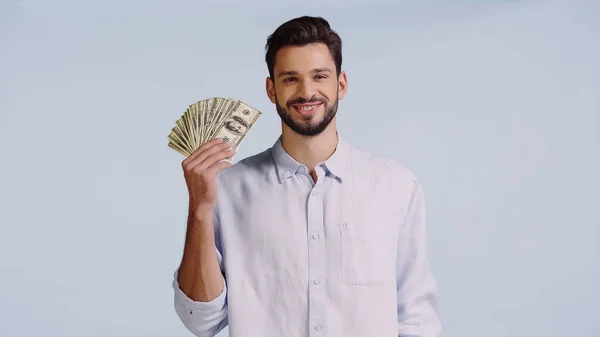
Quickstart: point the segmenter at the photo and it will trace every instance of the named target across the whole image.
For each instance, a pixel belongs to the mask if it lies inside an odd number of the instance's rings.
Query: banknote
[[[213,97],[197,101],[189,105],[177,121],[168,136],[168,147],[187,157],[203,144],[215,138],[220,138],[230,143],[236,151],[263,113],[242,101],[228,97]]]
[[[233,149],[237,150],[249,132],[261,115],[261,112],[240,101],[237,101],[229,112],[226,117],[223,118],[213,135],[211,135],[211,139],[216,138],[220,138],[230,143]]]

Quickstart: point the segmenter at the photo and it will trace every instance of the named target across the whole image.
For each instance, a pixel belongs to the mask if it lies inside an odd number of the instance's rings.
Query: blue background
[[[598,337],[600,209],[600,3],[593,1],[310,1],[297,2],[103,1],[3,1],[0,9],[0,336],[190,336],[173,312],[171,280],[182,254],[187,206],[187,193],[180,164],[183,157],[166,146],[168,133],[189,103],[211,96],[228,96],[244,100],[264,113],[236,155],[235,161],[268,148],[280,133],[280,120],[265,93],[264,45],[268,35],[283,21],[302,14],[323,15],[343,37],[344,67],[348,74],[348,93],[340,105],[338,127],[346,140],[367,150],[397,159],[415,172],[423,184],[427,198],[430,259],[439,286],[444,335],[449,337],[564,336]]]

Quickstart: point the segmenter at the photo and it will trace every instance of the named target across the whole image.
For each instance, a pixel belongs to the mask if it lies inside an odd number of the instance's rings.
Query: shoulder
[[[272,171],[273,165],[271,150],[271,148],[267,148],[261,152],[255,154],[244,158],[235,163],[231,166],[220,171],[217,177],[219,185],[225,186],[237,183],[244,180],[251,179],[255,179],[261,176],[267,175]]]
[[[418,179],[413,171],[403,163],[398,160],[388,156],[379,155],[356,146],[352,146],[350,152],[350,158],[352,165],[361,169],[370,171],[369,173],[385,178],[391,183],[405,185],[403,186],[418,184]]]
[[[399,217],[404,217],[415,204],[415,201],[422,199],[422,190],[421,185],[414,171],[398,160],[389,156],[379,155],[369,151],[356,147],[352,147],[350,153],[350,161],[353,168],[353,184],[357,184],[362,187],[367,186],[368,190],[376,192],[369,194],[369,205],[377,204],[388,205],[388,210],[382,210],[381,212],[391,211]]]

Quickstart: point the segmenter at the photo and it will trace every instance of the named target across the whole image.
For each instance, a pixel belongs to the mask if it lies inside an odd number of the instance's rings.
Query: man
[[[347,144],[338,134],[336,127],[338,100],[344,97],[347,87],[346,73],[341,70],[342,59],[341,40],[324,19],[304,16],[286,22],[268,38],[266,58],[269,74],[266,80],[266,90],[282,121],[281,135],[272,147],[233,165],[222,159],[232,156],[228,143],[215,139],[203,145],[182,163],[189,194],[189,215],[183,258],[173,281],[176,311],[185,326],[196,336],[214,336],[228,325],[231,337],[259,337],[328,336],[345,337],[438,336],[440,329],[436,300],[436,285],[427,263],[424,201],[421,187],[412,172],[392,160],[378,157]]]

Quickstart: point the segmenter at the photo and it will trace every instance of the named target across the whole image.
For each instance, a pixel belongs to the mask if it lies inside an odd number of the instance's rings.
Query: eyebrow
[[[299,73],[296,71],[282,71],[276,76],[279,78],[285,76],[291,76],[296,75]],[[326,72],[331,73],[332,71],[332,70],[326,67],[322,67],[324,68],[316,68],[311,71],[311,73],[321,73]]]

